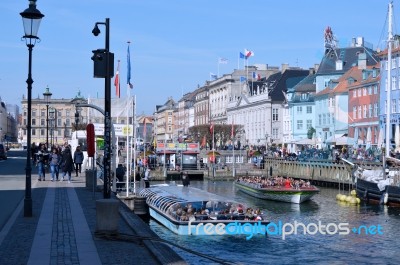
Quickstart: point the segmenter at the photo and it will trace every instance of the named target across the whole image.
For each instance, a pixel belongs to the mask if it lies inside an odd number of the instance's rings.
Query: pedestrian
[[[145,188],[149,188],[150,186],[150,182],[149,182],[151,177],[150,170],[151,169],[147,168],[144,175]]]
[[[121,164],[118,164],[118,167],[116,169],[116,175],[117,181],[116,186],[117,190],[121,190],[122,189],[124,185],[123,180],[124,182],[124,177],[126,172],[126,168]]]
[[[58,148],[54,147],[53,146],[52,152],[49,157],[51,173],[51,181],[53,181],[56,179],[58,182],[59,173],[59,169],[60,163],[62,158],[58,151]]]
[[[38,171],[38,176],[39,174],[38,180],[41,181],[41,180],[45,181],[45,172],[46,160],[46,156],[48,155],[45,149],[45,145],[43,144],[39,144],[39,149],[37,153],[36,154],[36,160]]]
[[[74,154],[74,160],[76,176],[78,178],[81,173],[81,169],[84,158],[84,155],[80,148],[80,146],[77,146],[75,151]]]
[[[183,184],[184,187],[188,187],[190,183],[189,176],[188,177],[188,173],[187,171],[183,173],[181,171],[181,175]]]
[[[68,144],[67,146],[65,146],[63,153],[62,151],[61,168],[63,172],[63,176],[61,179],[61,181],[63,181],[65,176],[68,175],[68,181],[70,184],[71,178],[71,174],[73,170],[74,167],[73,160],[71,152],[70,147]]]

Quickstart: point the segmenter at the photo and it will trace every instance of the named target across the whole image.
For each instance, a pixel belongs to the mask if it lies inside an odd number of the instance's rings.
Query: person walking
[[[56,179],[58,182],[59,172],[59,166],[62,158],[59,153],[58,150],[58,148],[54,147],[53,146],[52,152],[49,157],[50,162],[51,176],[51,181],[53,181]]]
[[[68,175],[68,181],[70,184],[71,180],[71,174],[73,170],[74,164],[73,165],[73,160],[70,148],[70,146],[66,146],[63,151],[62,154],[61,164],[63,173],[63,178],[62,176],[61,181],[63,181],[65,176]]]
[[[84,159],[84,155],[80,148],[80,146],[77,146],[75,151],[74,154],[74,160],[76,176],[77,178],[81,173],[81,167]]]
[[[45,172],[46,160],[46,156],[48,155],[45,149],[45,145],[40,143],[38,152],[36,154],[36,159],[38,170],[38,176],[39,174],[38,180],[41,181],[41,180],[45,181]]]
[[[151,177],[150,174],[150,170],[151,169],[147,168],[144,175],[145,188],[149,188],[150,187],[150,183],[149,181]]]

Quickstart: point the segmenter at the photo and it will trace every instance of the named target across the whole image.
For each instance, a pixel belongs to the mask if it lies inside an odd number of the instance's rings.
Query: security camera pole
[[[111,159],[112,155],[111,138],[111,79],[113,76],[114,58],[113,53],[109,53],[109,18],[106,18],[106,22],[97,22],[92,32],[96,36],[100,35],[100,31],[97,24],[105,25],[106,29],[105,48],[104,50],[98,50],[92,51],[96,54],[92,58],[94,61],[94,77],[98,77],[105,78],[105,100],[104,115],[105,113],[104,122],[104,132],[105,144],[103,165],[104,175],[104,190],[103,196],[106,200],[111,197]],[[103,62],[103,58],[105,59]]]

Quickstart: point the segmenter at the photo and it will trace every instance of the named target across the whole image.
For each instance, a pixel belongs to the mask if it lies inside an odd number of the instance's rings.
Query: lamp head
[[[99,28],[98,27],[97,23],[96,23],[94,28],[93,28],[92,32],[94,36],[98,36],[101,32]]]
[[[22,12],[20,14],[22,18],[25,33],[24,38],[33,39],[38,39],[37,35],[41,20],[44,16],[36,7],[36,0],[30,0],[29,3],[29,7]]]

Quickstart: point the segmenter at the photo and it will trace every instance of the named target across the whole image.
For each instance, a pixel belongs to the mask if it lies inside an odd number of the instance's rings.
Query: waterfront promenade
[[[103,193],[85,188],[85,177],[73,177],[71,184],[67,181],[59,182],[52,182],[48,179],[39,182],[33,173],[32,180],[33,217],[24,217],[24,200],[22,199],[17,205],[11,216],[1,216],[5,221],[0,231],[0,264],[41,264],[88,264],[92,265],[101,264],[186,264],[186,262],[167,245],[159,242],[159,237],[139,217],[134,214],[121,202],[119,209],[119,215],[118,234],[112,236],[96,233],[96,200],[103,198]],[[0,190],[0,193],[13,193],[9,190]],[[1,201],[2,205],[12,204],[5,201]],[[2,211],[0,215],[6,214]]]

